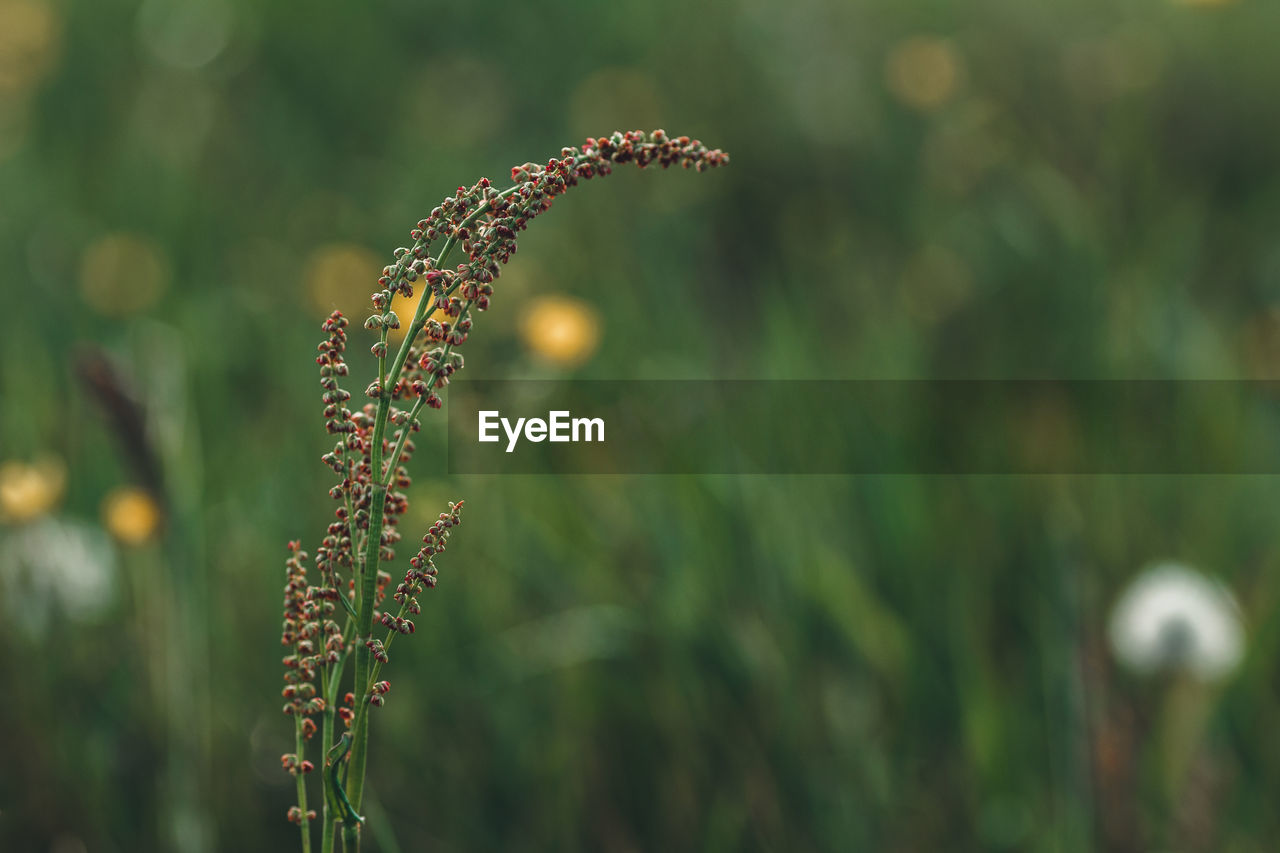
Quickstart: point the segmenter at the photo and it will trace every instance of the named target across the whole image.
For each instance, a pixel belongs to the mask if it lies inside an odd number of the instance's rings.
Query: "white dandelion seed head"
[[[32,638],[42,637],[53,625],[53,619],[68,619],[74,622],[92,622],[107,612],[113,601],[117,574],[111,541],[104,531],[94,525],[53,517],[44,517],[38,521],[10,531],[0,531],[0,615],[17,625]]]
[[[1163,670],[1185,671],[1204,681],[1218,680],[1233,671],[1241,660],[1244,650],[1244,629],[1239,605],[1225,585],[1183,565],[1166,562],[1143,572],[1127,588],[1113,609],[1110,622],[1110,638],[1113,650],[1119,660],[1139,673],[1148,674]]]

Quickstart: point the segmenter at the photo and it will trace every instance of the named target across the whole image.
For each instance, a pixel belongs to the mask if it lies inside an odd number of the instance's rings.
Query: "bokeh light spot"
[[[526,346],[536,355],[559,366],[572,367],[586,362],[595,353],[600,337],[600,322],[594,309],[579,300],[564,296],[549,295],[538,298],[531,303],[521,322],[521,333]]]
[[[430,292],[420,281],[415,284],[414,295],[408,299],[400,296],[396,297],[393,303],[393,308],[400,320],[400,328],[389,330],[388,339],[397,341],[402,339],[406,335],[412,319],[424,295]],[[447,315],[440,309],[433,309],[427,316],[441,322],[447,319]]]
[[[168,286],[170,275],[169,264],[161,248],[145,236],[127,233],[113,233],[104,236],[89,246],[82,260],[80,278],[82,298],[98,313],[109,316],[123,316],[146,309],[157,301]]]
[[[151,539],[160,527],[162,515],[159,507],[153,497],[145,490],[135,487],[119,487],[110,492],[103,501],[102,510],[103,524],[116,539],[127,545],[138,545]]]
[[[963,72],[962,59],[952,42],[946,39],[929,36],[914,36],[898,43],[889,52],[885,66],[886,85],[891,93],[906,105],[922,111],[937,109],[953,96],[961,84]]]
[[[195,75],[181,75],[164,72],[151,75],[138,87],[132,118],[133,131],[141,148],[157,154],[175,166],[186,167],[195,162],[213,126],[219,103],[218,91]]]
[[[48,3],[35,0],[0,0],[0,99],[24,95],[40,81],[54,66],[60,52],[61,34],[61,22],[57,14]]]
[[[378,288],[376,283],[384,264],[380,262],[378,254],[362,246],[345,243],[336,243],[323,246],[312,252],[305,265],[303,275],[308,296],[317,310],[327,314],[337,309],[352,318],[353,322],[362,322],[371,311],[370,295]]]
[[[20,523],[40,517],[55,507],[63,493],[66,476],[65,468],[59,459],[45,458],[31,463],[12,460],[0,464],[0,521],[8,523]]]
[[[377,279],[385,265],[377,254],[364,247],[353,244],[337,243],[324,246],[312,253],[305,266],[304,277],[309,298],[317,311],[326,314],[339,309],[355,323],[361,323],[372,311],[370,295],[378,289]],[[400,328],[389,332],[389,340],[397,341],[402,340],[425,290],[422,280],[414,283],[414,296],[408,299],[397,295],[392,305],[401,322]],[[430,315],[438,320],[446,319],[442,311],[436,310]]]
[[[225,0],[146,0],[138,12],[138,37],[151,54],[162,63],[171,67],[192,70],[207,65],[220,55],[229,43],[233,22],[233,12]]]

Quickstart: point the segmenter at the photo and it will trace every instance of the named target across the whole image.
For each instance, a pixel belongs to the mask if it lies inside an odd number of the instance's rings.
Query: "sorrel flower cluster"
[[[303,758],[303,743],[315,734],[316,726],[310,716],[325,711],[325,700],[318,696],[314,682],[316,668],[323,663],[323,655],[315,654],[315,640],[321,629],[320,617],[322,609],[309,593],[305,563],[308,556],[296,540],[288,545],[290,556],[286,562],[287,580],[284,590],[284,615],[281,642],[293,652],[282,660],[285,667],[283,696],[286,700],[283,713],[295,717],[295,737],[297,752],[284,754],[281,758],[283,769],[298,778],[299,805],[289,808],[288,819],[303,826],[305,832],[307,820],[315,818],[315,811],[306,809],[305,786],[301,776],[314,770],[314,763]]]
[[[398,612],[381,611],[392,576],[378,565],[394,560],[410,484],[407,466],[416,448],[410,438],[422,408],[441,408],[440,393],[465,363],[456,349],[466,342],[473,326],[472,312],[488,309],[502,268],[517,251],[517,234],[579,181],[610,174],[616,164],[679,166],[700,171],[727,163],[728,156],[697,141],[656,130],[649,134],[635,131],[588,139],[580,149],[566,148],[544,165],[529,163],[511,169],[512,186],[499,191],[487,177],[448,196],[410,231],[411,246],[395,249],[393,263],[383,268],[364,327],[380,336],[370,349],[378,362],[378,375],[363,391],[369,402],[354,410],[340,381],[350,373],[344,357],[349,320],[336,311],[326,319],[318,355],[326,429],[337,441],[323,459],[340,480],[329,490],[338,507],[315,556],[319,585],[310,585],[299,543],[290,543],[282,641],[293,652],[285,658],[285,712],[296,719],[296,751],[282,757],[282,764],[297,780],[298,802],[288,817],[301,826],[303,851],[310,851],[309,821],[317,814],[306,806],[305,775],[315,768],[304,756],[305,744],[317,731],[311,716],[321,714],[325,759],[322,851],[332,853],[336,823],[341,821],[344,850],[358,850],[370,709],[384,704],[392,684],[379,678],[395,635],[414,633],[420,593],[436,586],[438,574],[434,561],[461,520],[462,501],[450,504],[422,538],[423,543],[392,595]],[[393,305],[396,297],[412,298],[415,287],[427,288],[393,357],[387,336],[403,324]],[[355,660],[354,687],[337,701],[346,658]],[[448,268],[445,262],[456,247],[466,255],[465,261]],[[388,629],[382,640],[372,636],[375,622]],[[428,249],[443,240],[434,257]],[[339,719],[345,731],[334,737]]]

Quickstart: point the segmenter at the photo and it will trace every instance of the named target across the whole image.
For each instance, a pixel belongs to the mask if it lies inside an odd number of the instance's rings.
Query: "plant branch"
[[[395,469],[398,464],[409,434],[412,430],[415,420],[444,371],[444,363],[453,348],[452,343],[446,343],[442,349],[440,360],[440,366],[436,368],[428,378],[427,382],[428,394],[419,396],[410,412],[409,417],[400,431],[396,444],[387,462],[387,468],[383,485],[389,487],[395,476]],[[470,299],[463,306],[459,314],[459,322],[467,317],[472,304]]]
[[[396,250],[394,264],[384,268],[373,301],[377,314],[366,321],[366,329],[379,329],[377,381],[366,393],[378,401],[355,416],[341,405],[351,396],[338,387],[337,378],[348,374],[343,356],[348,320],[335,310],[323,327],[330,337],[320,347],[321,379],[329,431],[347,438],[325,460],[343,480],[346,540],[332,524],[317,561],[330,568],[328,579],[348,612],[339,658],[329,665],[334,634],[329,634],[320,679],[323,707],[323,739],[328,749],[324,771],[325,814],[322,853],[333,853],[336,819],[341,818],[344,851],[358,852],[364,818],[359,815],[366,776],[371,698],[380,700],[388,686],[377,681],[395,632],[413,630],[403,617],[422,581],[434,587],[433,544],[421,550],[396,598],[401,604],[398,617],[383,616],[389,630],[383,644],[372,639],[380,561],[399,537],[391,526],[405,511],[406,499],[392,488],[411,432],[424,405],[439,406],[436,384],[444,385],[461,361],[450,353],[468,337],[471,309],[485,310],[493,293],[492,283],[516,250],[516,234],[578,181],[610,174],[618,163],[704,169],[728,163],[728,156],[688,137],[672,137],[657,129],[650,134],[634,131],[588,140],[580,149],[564,148],[544,166],[528,163],[510,170],[514,184],[499,193],[486,178],[445,200],[411,232],[412,248]],[[387,441],[393,398],[416,340],[436,307],[457,318],[446,333],[432,328],[431,340],[445,343],[423,366],[434,360],[424,388],[415,378],[412,389],[419,394],[404,421],[396,411],[399,432]],[[287,589],[285,635],[305,631],[317,637],[320,625],[303,596],[305,572],[294,558]],[[333,744],[344,662],[354,646],[354,687],[359,692],[349,731]],[[420,298],[394,357],[388,360],[388,332],[401,324],[391,308],[397,294],[410,296],[418,276],[424,276]],[[298,644],[295,654],[285,660],[310,682],[322,657]],[[351,561],[353,596],[338,588],[335,554]],[[460,242],[470,261],[453,272],[443,268],[451,252]],[[298,774],[304,853],[310,851],[304,787]],[[456,522],[461,503],[450,505],[455,516],[429,531],[442,551],[444,530]],[[368,470],[351,458],[351,451],[367,449]],[[358,525],[356,511],[368,496],[368,516]],[[304,725],[299,719],[297,763],[301,763]],[[433,259],[428,256],[428,247],[442,236],[445,240]],[[295,699],[285,712],[303,713],[303,701]],[[306,704],[306,714],[321,710],[316,700]],[[298,683],[299,676],[286,672],[286,685]],[[430,572],[423,573],[420,560],[426,559]]]

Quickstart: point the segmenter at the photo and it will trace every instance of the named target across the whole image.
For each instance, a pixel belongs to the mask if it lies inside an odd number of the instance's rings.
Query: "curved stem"
[[[428,314],[428,305],[435,303],[424,294],[417,304],[414,316],[392,364],[383,387],[393,387],[398,380],[412,343],[425,324]],[[435,269],[440,269],[456,243],[456,236],[451,234],[446,240],[434,261]],[[470,226],[484,213],[490,209],[489,202],[484,202],[457,227],[461,229]],[[498,198],[503,199],[517,192],[523,184],[518,183],[499,193]],[[449,295],[459,286],[456,282],[444,295]]]
[[[334,813],[342,815],[343,851],[358,853],[363,819],[360,815],[367,764],[370,692],[382,669],[373,656],[372,636],[379,563],[382,556],[386,505],[404,450],[422,408],[446,375],[445,366],[454,344],[446,342],[437,368],[427,377],[427,394],[419,396],[397,434],[386,441],[394,389],[398,386],[414,343],[438,304],[451,305],[466,276],[447,273],[443,266],[463,232],[470,228],[497,203],[528,188],[529,207],[518,207],[514,225],[521,230],[527,220],[548,208],[551,198],[577,182],[566,169],[579,161],[574,157],[549,163],[547,173],[536,167],[513,169],[513,177],[523,174],[525,178],[497,194],[486,179],[471,190],[485,189],[475,210],[455,223],[459,204],[469,204],[478,198],[460,189],[457,203],[449,199],[441,207],[449,210],[449,223],[419,223],[411,249],[397,249],[395,267],[384,267],[383,292],[374,295],[374,305],[387,315],[398,292],[413,293],[409,282],[424,274],[437,282],[452,281],[447,287],[422,282],[423,291],[394,357],[387,361],[388,326],[382,324],[377,354],[379,391],[367,454],[370,465],[368,521],[362,538],[357,535],[352,494],[346,494],[348,526],[351,535],[355,605],[343,633],[344,642],[355,642],[354,687],[359,693],[351,729],[327,755],[325,853],[332,853]],[[685,136],[673,140],[656,130],[652,135],[616,133],[607,140],[590,140],[582,149],[589,164],[576,175],[609,174],[609,162],[661,163],[663,169],[675,163],[702,168],[727,162],[727,156]],[[505,240],[489,240],[491,233],[480,237],[479,249],[463,244],[474,253],[471,263],[491,265],[496,277],[495,252],[504,263],[514,248],[513,220],[492,223]],[[336,705],[340,667],[335,667],[321,685],[331,705]],[[424,269],[428,247],[445,227],[450,230],[430,265],[434,273]],[[553,172],[554,185],[547,194],[534,195],[539,179]],[[325,741],[332,740],[335,708],[325,716]],[[470,298],[459,309],[458,324],[467,318],[474,301]],[[395,632],[389,629],[382,648],[391,646]],[[483,272],[478,277],[490,282],[493,277]],[[353,482],[351,463],[348,459],[348,479]],[[400,618],[407,607],[401,603]]]
[[[386,475],[383,484],[389,488],[409,434],[412,430],[414,421],[425,403],[427,396],[420,396],[415,403],[404,426],[400,432],[395,446],[388,458]],[[443,373],[443,360],[448,357],[453,345],[447,344],[442,348],[441,366],[430,375],[427,381],[428,395],[433,392],[435,384]],[[470,299],[463,306],[459,314],[459,322],[467,317],[472,304]]]
[[[413,418],[406,424],[394,452],[389,456],[387,479],[383,481],[383,445],[390,408],[391,390],[398,382],[414,340],[425,325],[429,306],[436,302],[424,293],[417,306],[411,323],[389,368],[383,375],[384,358],[379,358],[379,371],[382,389],[375,418],[370,449],[371,470],[375,472],[370,503],[370,517],[360,574],[356,639],[355,684],[357,688],[369,684],[375,665],[371,650],[363,644],[371,635],[386,495]],[[352,728],[353,741],[349,758],[347,794],[356,811],[361,809],[366,770],[369,718],[362,694],[357,698],[358,710]],[[471,225],[491,207],[486,201],[466,218],[445,241],[434,261],[435,268],[440,269],[457,242],[456,231]],[[344,850],[351,852],[359,850],[359,824],[345,820],[342,834]],[[499,194],[498,198],[506,198],[518,191],[522,184],[518,183]],[[461,283],[456,282],[444,292],[446,297],[452,294]],[[438,374],[433,374],[432,385]]]

